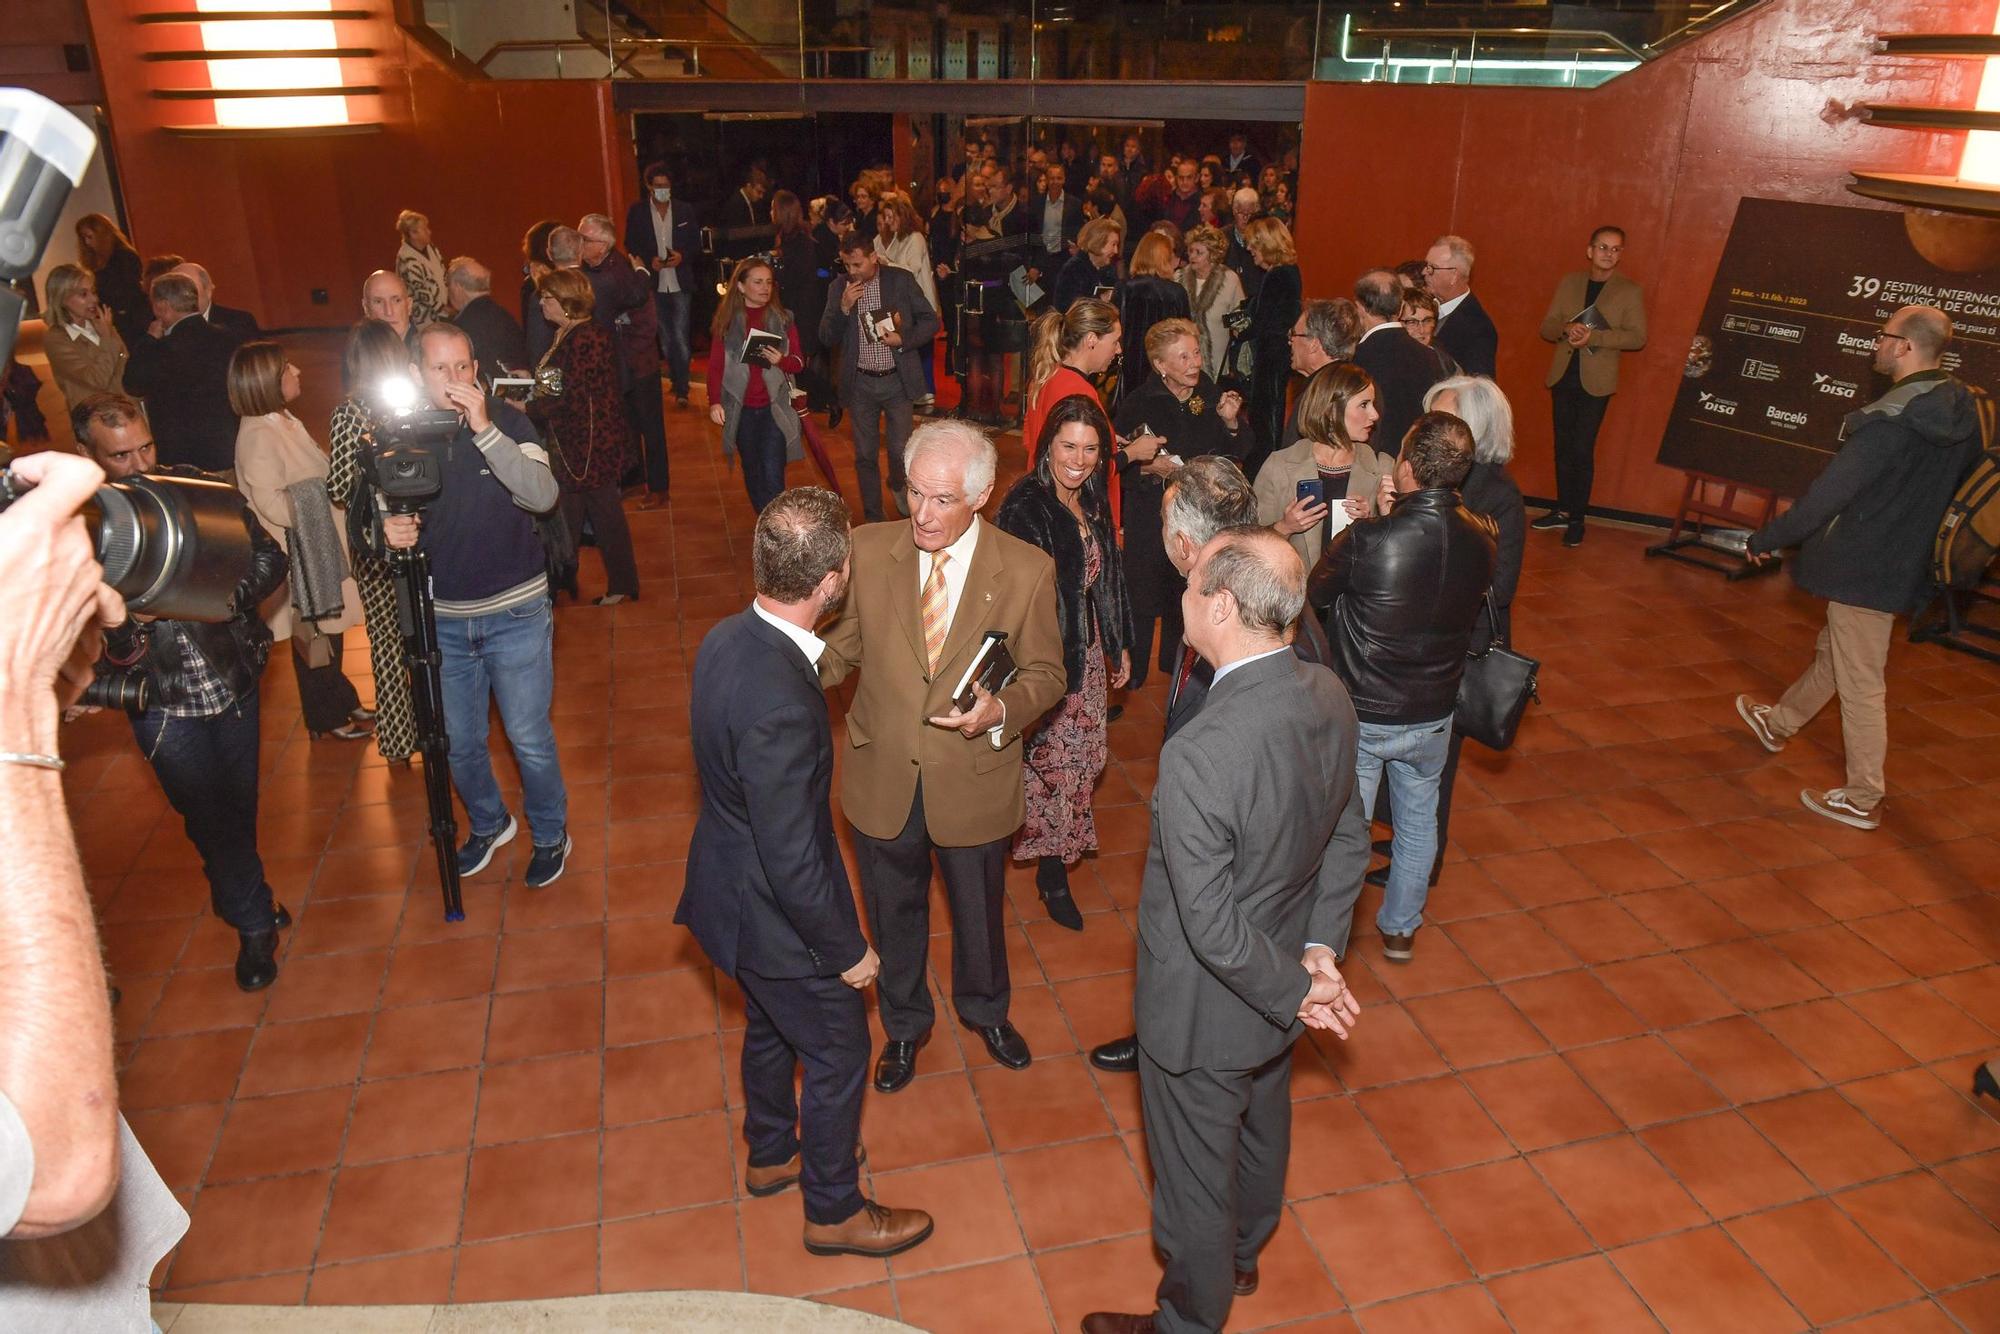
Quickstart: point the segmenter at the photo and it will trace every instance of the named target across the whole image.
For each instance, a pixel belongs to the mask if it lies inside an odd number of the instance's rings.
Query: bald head
[[[1898,381],[1909,375],[1938,368],[1945,350],[1953,335],[1953,323],[1943,311],[1931,306],[1911,305],[1900,308],[1884,322],[1875,347],[1874,368]]]
[[[410,324],[411,306],[408,290],[400,276],[389,270],[377,270],[365,278],[361,293],[362,314],[367,318],[380,320],[392,326],[400,336],[407,336]]]
[[[1305,601],[1305,570],[1292,545],[1270,528],[1252,525],[1225,529],[1201,548],[1182,601],[1186,639],[1206,661],[1217,668],[1285,645]]]

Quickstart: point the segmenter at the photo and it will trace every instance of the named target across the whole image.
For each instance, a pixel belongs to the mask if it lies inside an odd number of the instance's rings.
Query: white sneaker
[[[1776,736],[1769,727],[1768,718],[1774,706],[1757,704],[1747,694],[1737,696],[1735,702],[1737,711],[1766,751],[1774,754],[1783,751],[1785,739]]]
[[[1862,830],[1873,830],[1879,827],[1881,818],[1878,809],[1863,809],[1852,801],[1844,789],[1833,789],[1822,792],[1808,789],[1800,791],[1802,805],[1812,812]]]

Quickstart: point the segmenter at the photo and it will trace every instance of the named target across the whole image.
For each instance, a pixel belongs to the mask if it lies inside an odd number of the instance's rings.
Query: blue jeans
[[[785,438],[769,407],[743,408],[738,418],[736,444],[747,494],[754,509],[759,513],[784,490],[787,449]]]
[[[263,931],[271,928],[276,908],[257,848],[257,828],[260,694],[254,686],[217,715],[200,718],[170,716],[156,709],[131,718],[133,733],[201,857],[214,913],[239,931]]]
[[[494,774],[488,744],[489,700],[497,700],[502,722],[522,777],[525,812],[535,846],[560,845],[566,830],[566,792],[559,766],[551,714],[553,680],[551,601],[546,598],[502,612],[471,618],[437,618],[437,630],[442,659],[441,678],[452,778],[466,809],[472,834],[491,837],[504,827],[509,817]]]
[[[1436,854],[1438,789],[1451,744],[1452,720],[1448,717],[1415,724],[1359,723],[1357,774],[1366,811],[1372,819],[1385,770],[1395,814],[1391,867],[1383,905],[1377,916],[1377,928],[1385,934],[1410,935],[1420,926],[1427,897],[1429,876]]]
[[[687,398],[689,391],[689,377],[691,353],[690,332],[691,292],[684,286],[680,293],[655,292],[656,308],[662,354],[666,361],[673,393],[678,398]]]

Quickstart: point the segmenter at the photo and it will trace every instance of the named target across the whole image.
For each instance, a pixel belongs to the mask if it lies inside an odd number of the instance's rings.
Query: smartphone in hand
[[[1324,481],[1318,478],[1299,480],[1296,485],[1296,499],[1307,501],[1313,505],[1324,505],[1326,501]]]

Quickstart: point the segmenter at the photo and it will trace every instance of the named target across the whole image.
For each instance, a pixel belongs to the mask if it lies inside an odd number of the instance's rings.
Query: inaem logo
[[[1814,387],[1818,392],[1850,399],[1856,398],[1858,386],[1849,382],[1839,381],[1824,373],[1814,373]]]
[[[1737,411],[1737,404],[1733,401],[1722,398],[1711,392],[1698,390],[1698,405],[1702,411],[1723,416],[1734,416]]]

